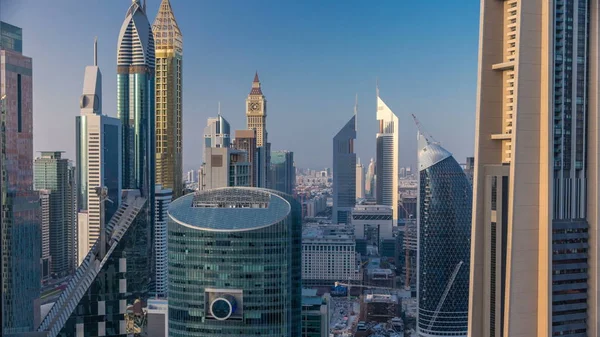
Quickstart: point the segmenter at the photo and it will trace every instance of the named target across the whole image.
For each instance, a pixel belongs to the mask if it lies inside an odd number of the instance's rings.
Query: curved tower
[[[131,241],[126,245],[128,253],[127,268],[128,275],[127,291],[131,294],[130,300],[147,298],[154,285],[155,278],[154,255],[155,181],[155,80],[155,53],[154,38],[151,27],[146,15],[146,9],[140,0],[133,0],[128,10],[120,31],[118,41],[117,78],[117,113],[122,125],[122,175],[123,189],[139,190],[142,196],[148,201],[138,215],[131,228],[132,235],[126,238]]]
[[[172,202],[169,208],[168,238],[169,290],[169,333],[171,337],[247,336],[254,335],[278,337],[300,336],[301,278],[300,238],[301,234],[300,206],[292,197],[272,190],[236,187],[230,187],[189,194]]]
[[[417,328],[420,336],[467,336],[471,222],[472,196],[472,187],[462,169],[449,152],[436,143],[428,142],[421,136],[419,143],[420,149],[418,157],[420,182],[418,222],[418,313]]]
[[[173,190],[174,199],[181,196],[183,191],[182,179],[182,73],[183,37],[172,10],[170,0],[162,0],[158,13],[152,26],[156,48],[156,69],[155,73],[156,87],[156,102],[155,106],[156,116],[156,183]]]

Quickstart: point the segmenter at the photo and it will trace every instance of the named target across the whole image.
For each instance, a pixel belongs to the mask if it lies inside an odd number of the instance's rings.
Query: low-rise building
[[[393,214],[392,207],[383,205],[365,205],[358,205],[353,208],[351,216],[351,223],[353,226],[356,239],[365,239],[368,244],[380,247],[382,241],[386,239],[393,239]]]
[[[319,225],[311,224],[304,227],[302,239],[302,279],[305,286],[309,285],[316,286],[330,286],[339,281],[347,282],[358,281],[361,279],[361,275],[359,265],[360,260],[355,250],[355,240],[350,227],[342,225]]]
[[[317,295],[317,289],[302,289],[302,309],[301,313],[302,317],[302,337],[329,337],[330,319],[330,311],[331,299],[327,293],[322,297]]]

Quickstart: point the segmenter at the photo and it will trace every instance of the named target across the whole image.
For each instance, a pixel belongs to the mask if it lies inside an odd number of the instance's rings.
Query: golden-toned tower
[[[182,163],[182,71],[183,37],[177,23],[169,0],[162,0],[158,13],[152,27],[155,39],[155,46],[156,66],[155,70],[156,88],[156,101],[155,105],[156,119],[156,183],[173,190],[173,200],[183,194]]]
[[[256,147],[266,146],[267,142],[266,120],[267,116],[267,101],[261,90],[261,86],[258,75],[256,72],[251,91],[246,100],[247,129],[256,130]]]

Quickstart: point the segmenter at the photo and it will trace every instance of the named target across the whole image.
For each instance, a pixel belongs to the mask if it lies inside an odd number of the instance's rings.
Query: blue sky
[[[201,165],[203,131],[208,117],[216,115],[219,100],[222,112],[236,130],[245,128],[245,102],[254,74],[257,69],[268,101],[267,127],[273,150],[294,150],[296,166],[317,168],[331,165],[332,138],[352,115],[355,93],[359,98],[358,137],[355,149],[364,164],[375,155],[376,112],[375,84],[378,77],[381,97],[400,118],[400,165],[416,165],[416,128],[409,114],[415,113],[426,129],[462,162],[473,153],[479,7],[479,1],[457,0],[401,1],[397,0],[365,1],[218,0],[170,0],[184,37],[184,77],[183,81],[184,157],[185,170]],[[34,58],[34,150],[64,150],[69,158],[74,159],[74,131],[85,66],[93,62],[93,39],[99,37],[99,65],[103,74],[104,114],[116,116],[116,49],[118,34],[130,0],[2,0],[1,20],[24,28],[24,54]],[[149,20],[153,21],[161,0],[147,0]]]

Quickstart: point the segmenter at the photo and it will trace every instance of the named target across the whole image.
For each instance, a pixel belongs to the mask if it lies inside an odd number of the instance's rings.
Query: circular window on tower
[[[230,295],[223,295],[213,300],[210,306],[210,309],[213,317],[218,320],[226,320],[231,317],[231,315],[235,312],[237,308],[236,301],[234,297]]]

